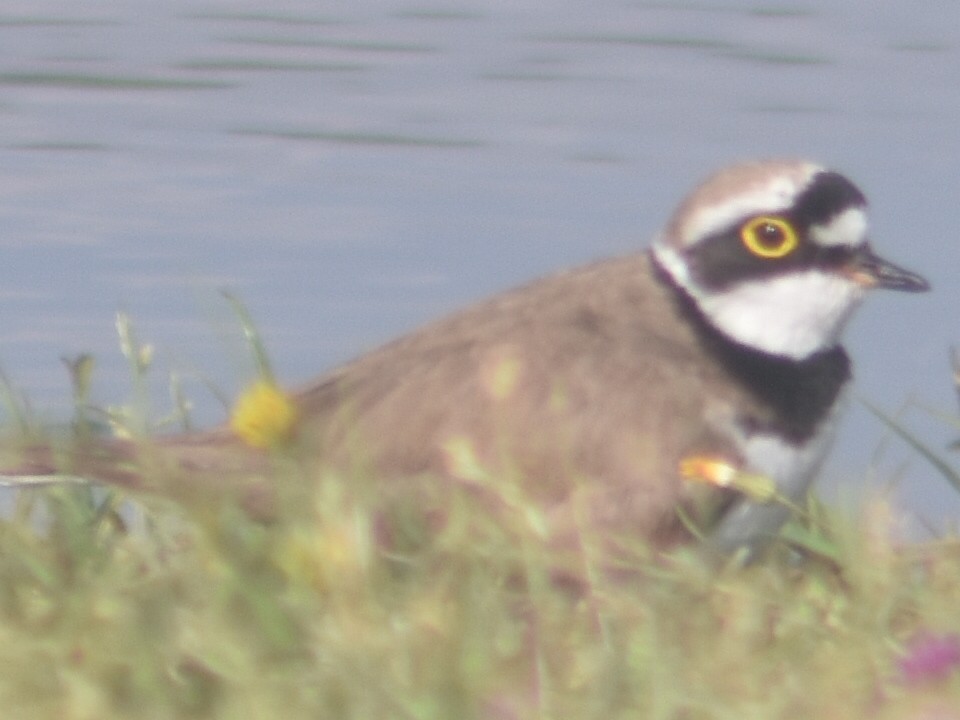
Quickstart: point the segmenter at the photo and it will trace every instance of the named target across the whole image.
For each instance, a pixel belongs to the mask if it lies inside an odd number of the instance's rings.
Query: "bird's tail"
[[[258,516],[265,514],[263,489],[274,462],[269,456],[243,445],[227,431],[212,430],[207,432],[187,433],[156,438],[132,439],[97,436],[75,437],[65,441],[45,438],[3,443],[0,452],[0,484],[19,486],[72,481],[82,481],[172,497],[176,499],[222,500],[232,496]]]

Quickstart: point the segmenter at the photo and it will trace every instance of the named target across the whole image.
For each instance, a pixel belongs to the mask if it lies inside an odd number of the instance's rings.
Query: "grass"
[[[228,501],[215,505],[66,483],[22,489],[12,512],[0,520],[0,704],[9,718],[280,718],[516,719],[540,718],[688,720],[736,718],[960,718],[960,540],[949,538],[903,547],[891,542],[894,509],[881,500],[870,502],[852,517],[813,504],[807,527],[795,525],[788,535],[816,553],[782,540],[761,563],[718,567],[692,547],[654,558],[638,544],[627,572],[609,573],[591,565],[589,557],[546,547],[537,531],[537,509],[516,504],[513,515],[493,521],[474,493],[449,486],[387,497],[374,479],[291,469],[276,477],[277,511],[271,522],[255,521]],[[150,354],[120,322],[124,346],[135,372],[145,372]],[[89,366],[76,364],[81,376],[82,396]]]

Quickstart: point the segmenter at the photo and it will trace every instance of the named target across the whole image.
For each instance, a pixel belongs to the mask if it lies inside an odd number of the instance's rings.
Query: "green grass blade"
[[[909,431],[901,424],[868,401],[861,398],[861,401],[867,409],[879,419],[897,435],[906,442],[938,470],[941,475],[960,493],[960,474],[946,461],[927,445]]]
[[[273,382],[274,376],[265,347],[248,310],[242,302],[231,292],[223,289],[222,295],[230,303],[240,322],[246,339],[252,351],[258,375],[261,379]]]

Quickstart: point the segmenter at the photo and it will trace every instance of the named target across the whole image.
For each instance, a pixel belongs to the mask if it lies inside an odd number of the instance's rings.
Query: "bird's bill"
[[[876,288],[910,292],[923,292],[931,289],[928,281],[919,275],[896,265],[874,254],[869,246],[865,246],[854,255],[849,264],[844,267],[844,274],[865,288],[872,289]]]

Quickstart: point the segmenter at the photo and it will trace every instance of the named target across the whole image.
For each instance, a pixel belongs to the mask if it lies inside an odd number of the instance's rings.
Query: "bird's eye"
[[[741,227],[740,234],[741,240],[750,252],[759,257],[771,259],[781,258],[789,254],[797,247],[799,240],[795,227],[787,220],[781,217],[773,216],[759,216],[748,221]]]

